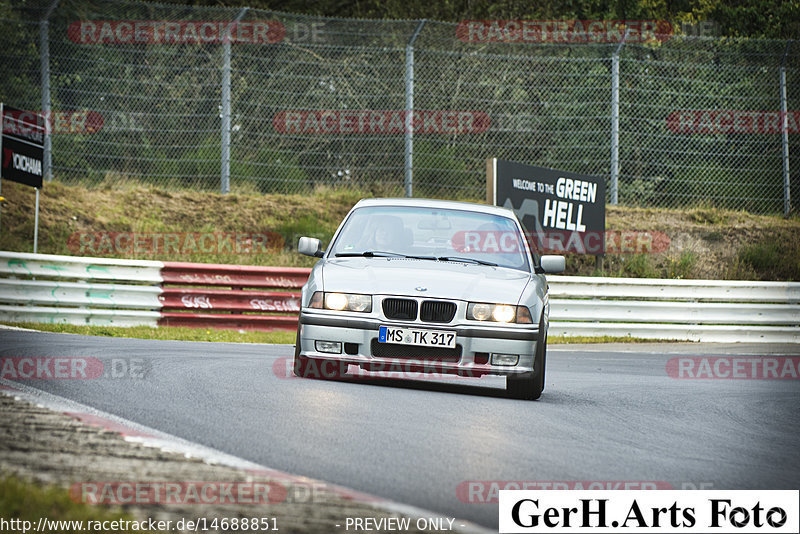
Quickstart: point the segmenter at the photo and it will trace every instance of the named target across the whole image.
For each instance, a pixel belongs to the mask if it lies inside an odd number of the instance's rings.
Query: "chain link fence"
[[[654,39],[546,39],[524,43],[474,37],[461,25],[437,22],[334,19],[237,8],[207,8],[108,0],[39,0],[0,6],[0,100],[18,108],[97,112],[103,125],[92,133],[52,133],[52,176],[61,182],[114,188],[132,184],[211,191],[305,193],[320,187],[353,187],[375,195],[413,195],[477,200],[485,198],[485,160],[491,157],[600,176],[608,180],[609,201],[625,205],[669,207],[712,206],[779,214],[797,205],[799,179],[789,180],[786,169],[800,170],[797,115],[788,114],[789,134],[774,128],[781,106],[781,68],[785,73],[786,109],[800,110],[800,43],[671,36]],[[232,43],[219,38],[234,20],[237,24]],[[787,183],[797,193],[788,206]]]

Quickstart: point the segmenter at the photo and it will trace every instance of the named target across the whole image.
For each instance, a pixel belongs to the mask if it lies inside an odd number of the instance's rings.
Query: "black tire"
[[[293,371],[296,376],[303,378],[309,377],[309,358],[301,356],[300,326],[298,325],[293,366]]]
[[[303,378],[313,378],[330,379],[341,378],[347,373],[348,367],[347,363],[334,360],[315,359],[301,356],[300,328],[298,325],[293,366],[293,371],[296,376]]]
[[[526,373],[515,377],[509,376],[507,380],[506,390],[509,397],[517,399],[528,400],[535,400],[539,399],[544,389],[545,385],[546,347],[546,340],[547,334],[544,330],[543,316],[540,322],[539,329],[540,335],[536,345],[536,354],[534,360],[534,371],[531,373]]]

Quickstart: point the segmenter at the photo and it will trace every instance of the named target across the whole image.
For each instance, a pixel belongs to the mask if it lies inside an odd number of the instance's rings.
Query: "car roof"
[[[419,198],[410,198],[399,197],[395,198],[372,198],[360,200],[354,207],[368,207],[381,206],[394,207],[409,206],[427,208],[452,209],[471,211],[502,216],[506,217],[513,216],[513,211],[506,208],[484,204],[468,202]]]

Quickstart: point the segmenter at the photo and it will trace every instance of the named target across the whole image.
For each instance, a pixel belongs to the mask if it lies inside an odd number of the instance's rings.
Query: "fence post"
[[[221,119],[221,193],[226,194],[230,192],[230,132],[231,98],[230,78],[231,74],[231,34],[233,26],[239,22],[244,16],[249,8],[246,7],[241,9],[233,22],[228,25],[226,32],[223,38],[223,63]]]
[[[0,217],[2,213],[2,205],[4,201],[4,197],[2,195],[2,169],[0,166]],[[0,124],[4,124],[4,103],[0,101]],[[2,131],[0,131],[0,154],[2,154],[2,146],[3,140]],[[1,227],[0,223],[0,237],[2,234]],[[1,217],[0,222],[1,223]]]
[[[39,188],[35,188],[35,216],[33,246],[33,253],[36,254],[38,250],[38,241],[39,219]]]
[[[791,38],[787,43],[779,71],[780,89],[781,125],[782,149],[784,192],[784,216],[788,218],[791,208],[791,202],[789,158],[788,129],[788,123],[787,110],[788,106],[787,99],[786,72],[786,62],[792,41]]]
[[[619,164],[619,70],[620,52],[628,34],[627,30],[625,35],[612,56],[611,104],[611,150],[610,173],[610,203],[615,206],[618,202],[618,186]]]
[[[48,182],[52,180],[52,152],[51,135],[49,126],[50,116],[50,107],[51,103],[50,92],[49,51],[49,19],[53,12],[56,8],[60,0],[54,0],[50,5],[44,16],[40,21],[40,58],[41,80],[41,108],[46,122],[44,136],[43,173],[44,179]]]
[[[405,177],[404,181],[405,197],[413,197],[413,120],[414,98],[414,44],[427,20],[423,19],[419,23],[406,46],[405,75],[405,145],[404,152],[405,158],[404,163]]]

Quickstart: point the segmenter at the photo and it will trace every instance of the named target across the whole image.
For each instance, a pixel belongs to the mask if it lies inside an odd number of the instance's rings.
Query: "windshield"
[[[440,261],[459,261],[505,267],[529,272],[528,254],[516,222],[508,217],[456,209],[429,208],[397,206],[373,206],[356,209],[350,216],[330,249],[330,255],[335,257],[358,256],[390,256],[412,257]]]

